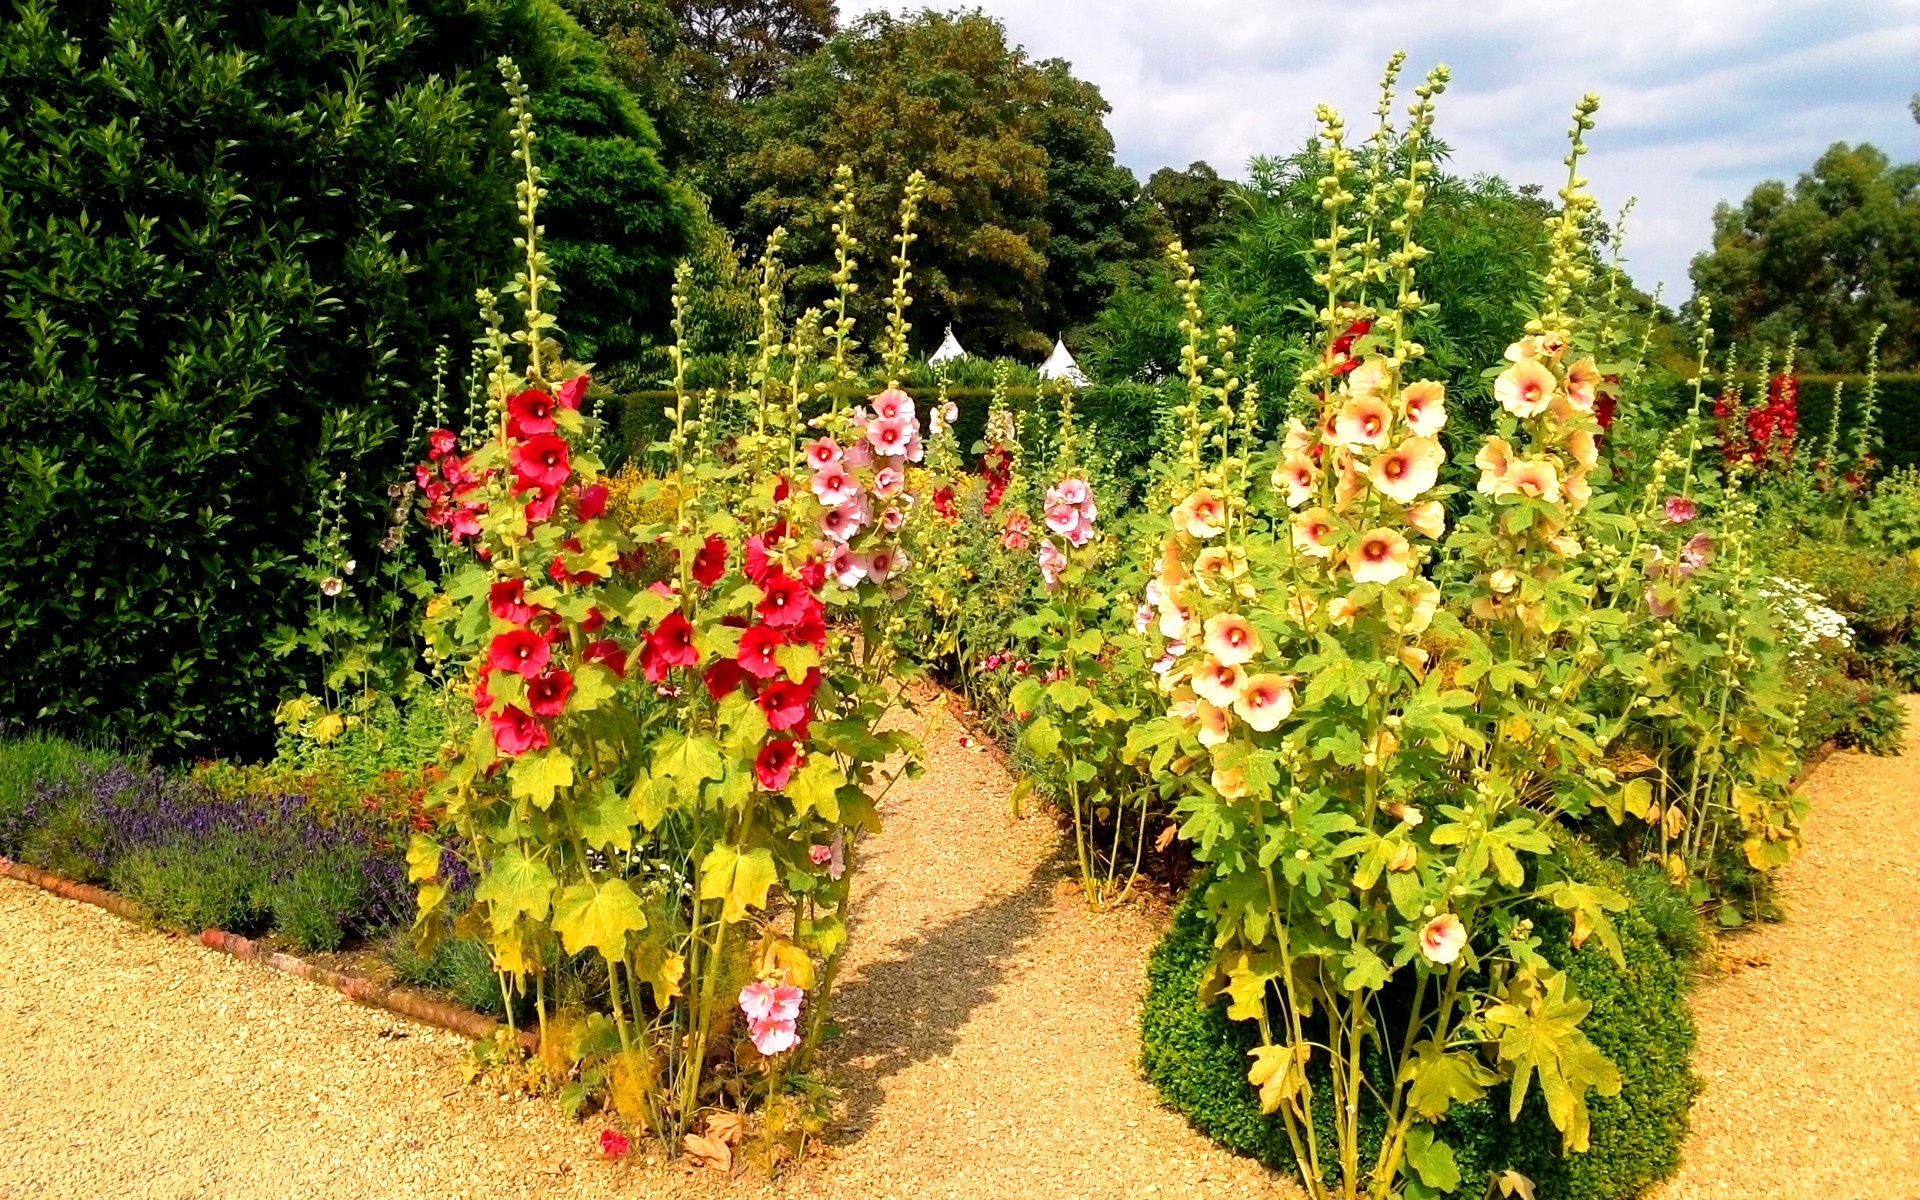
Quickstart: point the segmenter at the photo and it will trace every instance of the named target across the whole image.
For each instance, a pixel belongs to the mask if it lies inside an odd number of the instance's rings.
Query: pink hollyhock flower
[[[1077,518],[1064,533],[1066,540],[1076,548],[1086,545],[1092,538],[1094,530],[1093,522],[1083,510],[1074,510]]]
[[[799,762],[798,743],[792,739],[784,738],[769,741],[760,749],[754,764],[755,775],[761,786],[770,791],[781,792],[788,784]]]
[[[1061,481],[1055,490],[1062,502],[1078,507],[1089,503],[1092,496],[1085,479],[1070,478]]]
[[[1664,619],[1672,617],[1677,610],[1677,604],[1672,601],[1663,601],[1659,596],[1657,587],[1650,587],[1646,590],[1645,598],[1649,611],[1652,616]]]
[[[1152,604],[1143,602],[1137,606],[1134,621],[1134,629],[1137,634],[1144,634],[1154,618],[1156,612]]]
[[[1568,396],[1574,407],[1583,411],[1590,411],[1595,404],[1597,386],[1601,379],[1600,373],[1591,357],[1579,359],[1569,367],[1567,373],[1567,386]]]
[[[434,460],[452,452],[457,447],[457,436],[453,431],[443,428],[437,428],[429,433],[429,459]],[[424,466],[416,472],[424,471]]]
[[[853,469],[862,469],[872,466],[874,459],[874,451],[865,439],[861,438],[855,441],[845,448],[843,454],[843,461],[846,466]]]
[[[554,419],[555,401],[545,390],[536,388],[522,391],[510,396],[507,401],[509,436],[516,439],[529,439],[538,435],[552,433],[557,427]]]
[[[906,515],[904,511],[896,507],[890,507],[881,514],[880,527],[887,532],[897,532],[905,523]]]
[[[601,639],[588,644],[584,649],[581,656],[583,662],[596,662],[606,667],[621,679],[625,678],[627,662],[627,651],[614,639]]]
[[[629,1138],[614,1130],[609,1128],[602,1131],[599,1142],[602,1153],[610,1157],[623,1157],[630,1152],[631,1144]]]
[[[1080,524],[1080,514],[1077,507],[1064,503],[1055,503],[1046,508],[1044,518],[1047,528],[1054,533],[1063,535]]]
[[[576,495],[575,508],[577,516],[583,520],[598,518],[604,513],[609,493],[608,488],[603,484],[596,483],[580,490]]]
[[[842,462],[842,449],[832,437],[824,436],[807,445],[805,452],[808,464],[818,471]]]
[[[1046,589],[1050,591],[1058,586],[1060,573],[1067,567],[1068,561],[1063,551],[1049,538],[1042,538],[1037,552],[1038,563]]]
[[[762,584],[764,594],[755,609],[764,622],[777,627],[789,627],[818,614],[819,603],[801,582],[776,569]]]
[[[489,601],[490,610],[494,616],[517,625],[523,625],[530,621],[534,610],[524,599],[524,580],[514,579],[496,582],[490,586]]]
[[[509,705],[501,712],[490,717],[492,732],[497,747],[503,754],[514,755],[543,748],[549,743],[546,731],[533,716],[515,706]]]
[[[518,479],[530,487],[556,488],[565,481],[570,471],[569,452],[565,441],[550,432],[533,437],[513,448],[512,465]]]
[[[803,994],[800,989],[787,985],[770,985],[763,981],[757,981],[744,987],[739,998],[740,1009],[748,1019],[749,1035],[755,1046],[762,1054],[769,1057],[787,1051],[798,1043],[797,1019]]]
[[[1430,961],[1439,965],[1449,965],[1457,959],[1467,942],[1467,930],[1456,914],[1444,913],[1430,920],[1422,929],[1420,935],[1420,946],[1422,954]]]
[[[809,847],[809,859],[815,865],[825,865],[831,860],[832,850],[829,845],[816,844]]]
[[[1685,565],[1682,570],[1688,572],[1710,563],[1715,547],[1714,539],[1708,534],[1703,532],[1695,535],[1682,547],[1682,555]]]
[[[535,677],[549,664],[551,652],[547,640],[529,629],[516,629],[496,635],[489,645],[489,665],[492,669],[517,673],[528,679]]]
[[[493,698],[487,686],[487,673],[483,671],[476,683],[473,693],[473,705],[476,716],[486,716],[493,703]]]
[[[842,588],[854,588],[865,576],[865,567],[861,556],[857,555],[844,545],[836,548],[827,568]]]
[[[857,495],[843,503],[821,515],[821,531],[835,541],[843,544],[855,537],[866,527],[871,515],[863,495]]]
[[[872,398],[872,411],[875,417],[886,419],[905,418],[910,419],[915,416],[914,401],[903,391],[891,388]]]
[[[898,547],[881,547],[862,556],[867,576],[876,584],[885,583],[889,578],[902,572],[908,564],[908,559]]]
[[[884,457],[904,456],[915,435],[912,422],[908,418],[896,416],[892,418],[876,417],[867,424],[865,433],[874,454]]]
[[[874,477],[873,486],[874,495],[882,499],[887,499],[896,495],[904,488],[905,476],[899,469],[890,466],[881,469]]]
[[[581,374],[564,381],[557,390],[556,399],[561,408],[577,410],[589,384],[589,376]]]
[[[859,482],[842,464],[833,464],[816,472],[811,483],[811,489],[823,505],[829,508],[839,506],[859,494]]]
[[[1665,518],[1668,524],[1679,525],[1688,523],[1697,516],[1697,505],[1691,498],[1676,495],[1668,497],[1664,503]]]
[[[1389,528],[1382,527],[1371,530],[1363,535],[1350,563],[1353,579],[1359,583],[1389,583],[1408,574],[1411,548],[1404,536]]]
[[[774,651],[781,645],[786,644],[786,640],[781,631],[765,623],[748,628],[742,636],[737,657],[741,667],[759,679],[770,679],[781,673],[782,669],[775,659]]]
[[[723,577],[726,571],[727,545],[719,535],[710,535],[695,554],[691,567],[691,573],[696,582],[704,589],[710,587]]]
[[[551,666],[545,671],[528,681],[527,688],[529,707],[535,715],[547,717],[559,716],[564,710],[566,700],[572,688],[572,678],[569,672],[557,666]]]

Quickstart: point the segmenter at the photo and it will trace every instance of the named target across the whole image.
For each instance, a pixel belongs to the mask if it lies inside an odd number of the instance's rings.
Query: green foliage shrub
[[[1527,907],[1546,954],[1571,975],[1572,991],[1595,1006],[1581,1027],[1625,1076],[1619,1097],[1589,1096],[1593,1124],[1589,1152],[1561,1157],[1559,1139],[1536,1088],[1515,1123],[1509,1125],[1504,1091],[1453,1109],[1443,1130],[1462,1168],[1460,1195],[1476,1195],[1490,1175],[1511,1166],[1535,1182],[1539,1195],[1564,1200],[1626,1200],[1674,1169],[1698,1082],[1688,1068],[1695,1032],[1683,997],[1682,977],[1655,927],[1638,908],[1613,916],[1627,964],[1622,971],[1594,938],[1578,951],[1567,948],[1570,916],[1547,904]],[[1254,1023],[1228,1020],[1224,1001],[1206,1009],[1197,1004],[1197,986],[1210,958],[1213,923],[1200,901],[1207,881],[1200,879],[1176,909],[1171,927],[1148,960],[1148,988],[1141,1015],[1142,1070],[1168,1104],[1221,1144],[1286,1172],[1295,1164],[1280,1118],[1261,1115],[1256,1091],[1247,1081],[1248,1053],[1258,1042]],[[1578,843],[1566,843],[1556,859],[1570,878],[1620,889],[1631,887],[1618,869]],[[1375,1063],[1376,1086],[1384,1085],[1388,1071]],[[1321,1130],[1324,1147],[1333,1145],[1331,1128]]]
[[[298,950],[328,952],[339,949],[351,931],[353,918],[364,905],[366,887],[352,863],[335,858],[326,858],[298,867],[289,878],[271,887],[272,926]]]
[[[399,983],[440,993],[476,1011],[500,1017],[504,1012],[499,980],[493,968],[488,948],[483,942],[468,938],[450,937],[437,940],[424,953],[417,947],[411,934],[404,930],[395,930],[384,943],[383,951]]]
[[[17,738],[0,737],[0,826],[20,814],[38,786],[44,784],[56,785],[74,780],[82,768],[104,769],[113,757],[110,752],[34,730]]]
[[[238,933],[253,933],[266,929],[274,909],[268,866],[241,840],[230,835],[218,834],[203,841],[181,841],[162,846],[137,849],[114,865],[111,881],[113,888],[144,906],[160,924],[193,934],[211,927]]]

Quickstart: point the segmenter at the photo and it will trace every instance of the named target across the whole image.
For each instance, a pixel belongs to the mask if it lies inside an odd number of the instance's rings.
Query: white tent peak
[[[1038,370],[1039,376],[1045,380],[1062,380],[1076,387],[1086,387],[1090,385],[1090,381],[1066,348],[1063,339],[1057,338],[1052,354]]]
[[[928,359],[929,364],[936,365],[969,357],[967,353],[958,341],[950,324],[947,329],[945,338],[938,348]]]

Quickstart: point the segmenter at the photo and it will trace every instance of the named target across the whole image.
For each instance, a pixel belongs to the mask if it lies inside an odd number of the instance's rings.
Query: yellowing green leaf
[[[632,831],[637,817],[628,801],[603,782],[593,790],[576,811],[577,831],[589,849],[609,848],[624,853],[632,848]]]
[[[790,682],[801,683],[810,669],[820,665],[820,653],[809,643],[786,643],[775,648],[773,656],[775,661],[783,670]]]
[[[438,841],[424,833],[415,832],[410,839],[406,857],[409,867],[408,882],[425,882],[438,878],[442,850]]]
[[[777,879],[777,872],[770,851],[763,847],[741,854],[730,845],[721,844],[713,847],[703,861],[700,869],[699,898],[703,900],[722,900],[722,921],[732,923],[745,919],[752,908],[765,908],[768,892]]]
[[[627,934],[646,929],[646,920],[638,898],[624,880],[612,878],[597,883],[587,882],[572,884],[561,890],[554,902],[553,925],[569,955],[591,948],[598,950],[610,960],[624,960]]]
[[[1401,1082],[1411,1081],[1408,1097],[1408,1105],[1425,1120],[1441,1120],[1453,1104],[1470,1102],[1484,1095],[1487,1087],[1499,1080],[1498,1074],[1484,1066],[1475,1055],[1465,1052],[1446,1052],[1431,1039],[1417,1045],[1415,1057],[1408,1062],[1401,1075]]]
[[[573,688],[568,698],[566,712],[579,713],[593,711],[612,698],[616,690],[616,678],[610,669],[599,663],[586,663],[578,666],[572,672]]]
[[[487,904],[494,929],[500,931],[510,927],[521,913],[537,921],[546,917],[555,881],[551,872],[543,862],[528,855],[518,847],[510,846],[499,852],[488,865],[474,893],[476,902]]]
[[[509,780],[513,796],[530,799],[538,808],[545,809],[551,805],[557,788],[571,785],[574,780],[574,760],[562,751],[550,747],[520,755],[509,770]]]
[[[1460,1183],[1460,1172],[1452,1148],[1445,1142],[1436,1137],[1433,1128],[1427,1125],[1416,1125],[1408,1131],[1406,1142],[1406,1156],[1408,1164],[1422,1183],[1443,1193],[1453,1191]]]
[[[1258,1088],[1262,1114],[1271,1114],[1283,1103],[1291,1102],[1295,1111],[1304,1111],[1303,1097],[1310,1096],[1310,1088],[1304,1073],[1304,1066],[1311,1052],[1310,1044],[1302,1043],[1297,1046],[1260,1046],[1248,1052],[1254,1061],[1248,1072],[1248,1081]]]
[[[829,754],[814,754],[792,777],[785,792],[801,813],[816,812],[827,821],[839,821],[838,789],[846,782],[845,774]]]

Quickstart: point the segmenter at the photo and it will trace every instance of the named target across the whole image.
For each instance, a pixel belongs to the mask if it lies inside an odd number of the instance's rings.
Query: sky
[[[1334,104],[1356,134],[1371,129],[1381,67],[1396,48],[1409,52],[1401,96],[1436,61],[1449,65],[1453,79],[1439,106],[1436,131],[1454,150],[1448,170],[1463,174],[1487,172],[1559,189],[1571,106],[1587,90],[1600,94],[1601,107],[1583,172],[1607,213],[1636,197],[1627,229],[1628,271],[1643,288],[1664,283],[1664,301],[1675,305],[1690,293],[1687,263],[1710,244],[1714,205],[1741,198],[1762,179],[1794,180],[1834,141],[1871,141],[1899,161],[1920,161],[1920,129],[1907,108],[1920,89],[1920,0],[1774,2],[1767,0],[1034,0],[974,0],[1036,58],[1062,57],[1106,95],[1118,157],[1144,180],[1154,169],[1205,160],[1224,175],[1243,179],[1249,157],[1295,149],[1312,130],[1315,104]],[[840,0],[843,21],[872,8],[901,9],[899,1]]]

